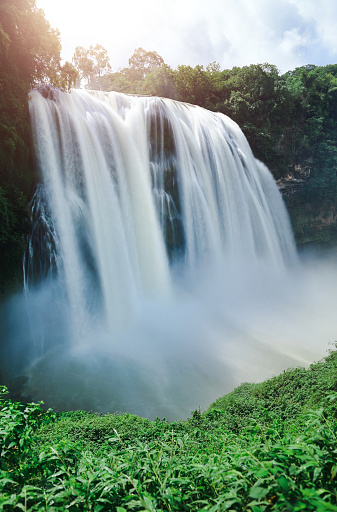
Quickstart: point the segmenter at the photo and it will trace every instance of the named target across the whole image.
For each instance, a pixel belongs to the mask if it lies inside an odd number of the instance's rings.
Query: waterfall
[[[60,401],[51,399],[49,404],[60,408],[75,407],[109,410],[119,407],[146,415],[148,405],[167,403],[168,397],[154,397],[155,390],[176,379],[175,395],[181,394],[179,359],[184,362],[184,372],[197,376],[202,386],[207,386],[202,376],[201,361],[207,359],[207,344],[201,340],[210,334],[199,319],[214,303],[219,316],[221,307],[230,311],[238,289],[257,275],[278,274],[296,262],[297,257],[289,220],[282,198],[268,169],[254,157],[247,141],[237,124],[223,114],[210,112],[199,107],[163,98],[130,96],[112,92],[73,90],[69,93],[53,90],[34,90],[30,93],[29,104],[36,159],[41,178],[32,201],[32,229],[25,258],[25,291],[34,356],[28,362],[32,369],[26,393],[36,396],[36,388],[62,385],[61,381],[81,374],[90,359],[90,367],[77,389],[71,380],[72,397]],[[104,382],[94,405],[80,399],[98,374]],[[223,358],[213,356],[212,369],[217,368],[218,381],[224,382]],[[162,360],[171,361],[170,368],[177,367],[173,379]],[[133,402],[122,402],[128,393],[134,397]],[[191,403],[185,400],[180,412],[189,407]],[[201,306],[196,304],[198,294],[203,297]],[[101,398],[110,387],[109,399]],[[152,377],[143,383],[144,374]],[[67,367],[62,378],[58,372]],[[206,382],[212,372],[207,369]],[[47,398],[39,392],[39,398]]]
[[[33,223],[40,222],[41,203],[47,202],[53,233],[53,252],[57,246],[57,270],[63,281],[71,307],[78,312],[86,310],[85,301],[95,281],[107,318],[125,318],[125,310],[136,310],[139,297],[144,291],[159,294],[168,293],[172,285],[171,268],[178,259],[186,269],[194,269],[202,262],[212,265],[222,265],[263,259],[269,266],[282,267],[295,259],[295,250],[287,213],[273,179],[265,166],[254,158],[246,139],[237,125],[226,116],[195,106],[161,98],[128,96],[123,94],[74,90],[69,94],[53,90],[46,96],[35,90],[30,93],[30,111],[37,158],[43,184],[37,189],[33,207],[39,212]],[[27,263],[27,281],[29,285],[31,264],[35,268],[35,255],[31,254]]]

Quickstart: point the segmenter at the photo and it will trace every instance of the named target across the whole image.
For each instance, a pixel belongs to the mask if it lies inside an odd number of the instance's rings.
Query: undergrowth
[[[158,419],[152,421],[129,414],[111,414],[101,415],[80,411],[65,413],[43,411],[40,404],[24,404],[6,399],[6,388],[2,387],[2,398],[0,402],[0,510],[7,511],[128,511],[252,511],[337,511],[337,352],[333,350],[328,357],[306,369],[302,368],[291,369],[274,378],[259,384],[243,384],[229,394],[219,399],[205,412],[193,411],[191,417],[185,421],[174,422]]]

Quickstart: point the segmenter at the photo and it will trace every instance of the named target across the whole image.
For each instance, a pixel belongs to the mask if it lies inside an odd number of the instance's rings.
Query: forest
[[[281,75],[275,65],[264,63],[224,70],[214,61],[206,67],[182,65],[173,70],[157,52],[137,48],[129,59],[128,67],[112,72],[107,51],[99,44],[89,48],[77,47],[71,63],[61,61],[61,46],[59,32],[52,28],[46,19],[43,11],[37,8],[34,0],[4,0],[0,7],[0,263],[0,294],[22,285],[21,261],[25,246],[25,236],[29,228],[28,206],[37,180],[31,144],[28,108],[28,93],[33,87],[48,86],[69,90],[74,86],[133,94],[154,95],[199,105],[210,110],[224,113],[238,123],[246,136],[256,157],[268,166],[276,180],[289,178],[305,185],[296,196],[305,202],[331,204],[336,196],[337,183],[337,64],[319,67],[310,64]]]

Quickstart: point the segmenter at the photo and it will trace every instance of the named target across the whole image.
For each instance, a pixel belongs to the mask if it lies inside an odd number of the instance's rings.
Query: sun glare
[[[76,46],[88,47],[92,45],[100,44],[108,50],[113,70],[116,71],[121,67],[127,66],[129,58],[135,49],[141,46],[150,51],[157,51],[157,48],[149,47],[150,38],[154,24],[161,23],[159,18],[163,18],[169,14],[165,10],[163,1],[160,10],[156,1],[150,0],[141,3],[134,0],[111,5],[103,0],[96,0],[94,10],[91,4],[81,2],[77,0],[70,2],[66,0],[60,0],[56,3],[49,0],[37,0],[37,6],[43,9],[46,17],[53,28],[57,28],[60,32],[62,47],[62,56],[64,60],[71,61]]]

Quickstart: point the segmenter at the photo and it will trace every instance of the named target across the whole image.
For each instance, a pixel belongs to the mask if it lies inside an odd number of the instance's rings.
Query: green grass
[[[0,510],[7,511],[144,511],[179,510],[230,511],[337,511],[337,352],[333,350],[327,358],[306,368],[291,369],[261,384],[243,384],[229,394],[216,400],[206,412],[194,411],[186,421],[170,422],[159,419],[152,421],[129,414],[113,414],[99,415],[81,411],[66,413],[45,412],[36,404],[22,404],[8,400],[4,393],[0,406]]]

